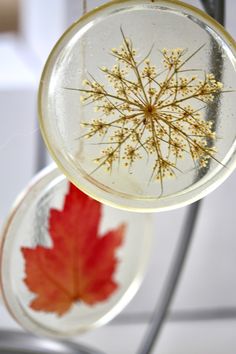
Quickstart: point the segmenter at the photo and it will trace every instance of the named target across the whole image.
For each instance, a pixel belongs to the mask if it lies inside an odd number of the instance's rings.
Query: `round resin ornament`
[[[26,329],[40,335],[60,337],[72,336],[106,323],[121,311],[135,294],[142,280],[151,249],[152,229],[152,223],[149,214],[139,214],[126,212],[105,206],[83,193],[73,185],[53,167],[45,170],[37,177],[18,200],[6,224],[3,235],[1,254],[1,283],[4,300],[11,314]]]
[[[177,1],[145,0],[117,0],[109,3],[89,13],[72,26],[61,38],[50,55],[42,76],[39,94],[39,110],[41,130],[47,145],[54,159],[69,179],[83,191],[99,201],[121,208],[139,211],[157,211],[179,207],[197,200],[216,188],[235,168],[236,124],[236,86],[236,46],[229,34],[214,20],[198,9]]]

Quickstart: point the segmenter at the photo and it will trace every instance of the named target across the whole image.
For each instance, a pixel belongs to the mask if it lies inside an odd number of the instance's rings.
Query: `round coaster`
[[[117,0],[109,3],[87,14],[69,28],[56,45],[49,57],[42,76],[39,93],[39,114],[42,133],[51,154],[59,166],[71,181],[87,194],[104,203],[121,208],[139,211],[157,211],[179,207],[197,200],[216,188],[235,168],[236,103],[235,42],[218,23],[201,11],[178,1],[141,0]]]
[[[73,336],[79,333],[104,324],[109,321],[121,311],[136,293],[142,280],[150,253],[152,234],[151,215],[126,212],[105,206],[83,193],[73,185],[54,167],[46,169],[35,178],[32,183],[18,200],[7,221],[3,234],[3,239],[1,253],[1,283],[4,300],[11,314],[26,329],[40,335],[60,337]]]

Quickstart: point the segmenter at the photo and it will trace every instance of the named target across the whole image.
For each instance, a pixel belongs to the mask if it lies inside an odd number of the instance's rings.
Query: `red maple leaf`
[[[66,313],[76,301],[80,301],[86,304],[91,305],[107,300],[117,289],[118,285],[113,278],[118,262],[115,253],[116,249],[122,244],[125,232],[125,224],[120,225],[117,229],[108,231],[105,235],[99,235],[99,225],[101,220],[102,212],[101,214],[102,205],[98,202],[87,196],[74,186],[70,184],[69,192],[65,198],[63,210],[50,209],[49,224],[48,229],[52,243],[52,247],[48,248],[40,245],[34,248],[22,247],[21,250],[25,260],[25,276],[24,281],[30,291],[37,295],[30,304],[31,308],[37,311],[53,312],[60,316]]]

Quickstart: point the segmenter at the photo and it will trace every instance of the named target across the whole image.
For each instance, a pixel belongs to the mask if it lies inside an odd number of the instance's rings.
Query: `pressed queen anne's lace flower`
[[[215,151],[214,144],[215,134],[212,121],[203,119],[202,112],[206,103],[213,101],[215,95],[220,93],[223,85],[215,79],[213,74],[207,74],[199,70],[198,75],[194,75],[184,67],[201,48],[187,57],[187,51],[180,48],[170,50],[162,49],[163,60],[155,65],[150,60],[151,51],[143,60],[138,61],[137,54],[131,41],[125,37],[122,31],[123,42],[119,49],[114,48],[110,51],[117,63],[111,68],[103,67],[101,69],[108,81],[108,85],[101,84],[93,79],[87,79],[83,82],[84,88],[78,91],[82,91],[81,100],[84,104],[92,103],[99,117],[93,120],[81,123],[87,130],[83,136],[89,139],[101,139],[97,143],[103,147],[95,161],[99,168],[103,166],[111,172],[115,165],[119,164],[129,168],[142,159],[148,158],[147,162],[151,167],[150,177],[162,182],[164,178],[174,176],[178,169],[178,162],[188,155],[193,161],[196,167],[206,167],[210,158],[215,159],[214,155]]]

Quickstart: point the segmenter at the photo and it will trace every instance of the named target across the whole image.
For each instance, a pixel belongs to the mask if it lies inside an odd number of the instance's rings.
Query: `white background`
[[[236,174],[234,173],[220,188],[204,200],[188,259],[171,310],[170,318],[164,328],[155,353],[166,354],[236,354],[236,213],[235,209],[236,191]],[[39,144],[36,107],[37,89],[41,70],[52,46],[68,25],[80,16],[82,9],[82,0],[21,0],[21,28],[20,35],[5,34],[0,36],[0,180],[0,225],[2,224],[15,197],[28,182],[37,167],[37,144]],[[121,315],[116,318],[112,323],[105,327],[77,338],[79,342],[89,344],[110,354],[133,354],[139,345],[166,276],[173,252],[178,241],[186,211],[185,209],[155,215],[155,243],[149,269],[142,287],[137,296]],[[234,38],[236,37],[236,0],[226,0],[226,27]],[[1,328],[19,328],[7,313],[4,307],[0,307]],[[196,316],[217,313],[229,314],[231,319],[227,318],[211,320],[196,320]],[[106,1],[88,0],[89,9]],[[200,1],[186,1],[200,8]],[[190,316],[191,320],[187,321],[185,316]]]

